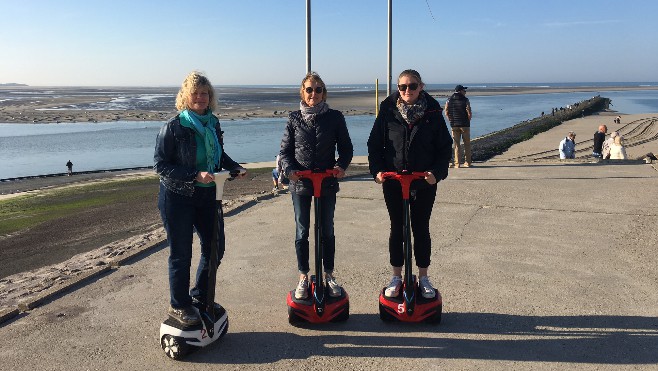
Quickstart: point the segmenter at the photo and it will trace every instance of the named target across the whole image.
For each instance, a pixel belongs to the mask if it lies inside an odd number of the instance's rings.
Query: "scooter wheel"
[[[291,325],[295,325],[305,321],[302,318],[295,314],[293,309],[290,307],[288,307],[288,320]]]
[[[161,346],[166,355],[170,358],[176,360],[180,359],[188,352],[187,345],[184,343],[177,337],[170,335],[164,335],[161,340]]]
[[[437,311],[435,314],[426,319],[426,322],[430,324],[436,325],[440,324],[441,320],[442,312],[442,305],[438,306]]]
[[[349,318],[349,303],[347,303],[347,304],[344,311],[342,312],[337,316],[330,321],[332,322],[344,322],[348,320]]]
[[[393,322],[397,319],[396,318],[386,311],[385,307],[381,304],[379,304],[380,319],[384,322]]]

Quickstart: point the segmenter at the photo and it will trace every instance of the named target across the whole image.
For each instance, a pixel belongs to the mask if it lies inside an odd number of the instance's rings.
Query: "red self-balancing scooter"
[[[337,170],[313,170],[297,171],[296,175],[302,178],[306,178],[312,181],[314,193],[315,235],[315,275],[310,277],[310,295],[306,298],[296,300],[293,289],[287,294],[288,315],[289,323],[294,324],[302,322],[320,323],[346,321],[349,317],[349,298],[347,293],[343,288],[339,297],[328,296],[328,289],[323,280],[323,239],[321,217],[321,201],[320,203],[322,181],[328,177],[333,177],[337,174]]]
[[[441,322],[442,304],[442,296],[435,288],[435,296],[431,298],[426,298],[421,295],[416,276],[412,274],[412,251],[410,221],[410,205],[409,198],[411,181],[425,178],[427,174],[422,172],[401,171],[403,172],[383,172],[382,177],[387,180],[395,180],[400,182],[402,190],[403,206],[403,240],[405,273],[403,280],[402,288],[396,297],[385,297],[385,288],[380,292],[379,301],[380,319],[386,322],[396,321],[409,322],[419,322],[424,321],[437,324]]]
[[[228,330],[228,318],[226,310],[219,304],[215,302],[216,272],[217,274],[219,222],[223,217],[222,201],[224,185],[226,179],[230,180],[240,174],[240,170],[233,171],[221,171],[214,174],[216,187],[216,212],[214,218],[214,227],[210,250],[210,265],[208,275],[208,285],[206,299],[192,302],[201,319],[201,323],[189,326],[182,325],[177,321],[169,318],[162,323],[160,329],[161,346],[167,356],[176,360],[180,359],[191,352],[209,345],[225,335]]]

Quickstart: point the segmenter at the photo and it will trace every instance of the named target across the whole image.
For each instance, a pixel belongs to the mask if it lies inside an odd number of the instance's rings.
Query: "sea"
[[[74,164],[74,171],[109,170],[152,166],[154,146],[162,121],[112,121],[114,122],[80,123],[19,124],[0,123],[0,180],[21,177],[63,173],[69,160]],[[658,83],[618,83],[619,87],[626,86],[643,86],[650,90],[614,90],[597,93],[587,92],[551,92],[536,94],[487,95],[469,95],[473,112],[471,133],[473,138],[501,130],[545,113],[550,114],[551,110],[588,99],[597,94],[612,99],[611,109],[625,114],[658,113]],[[222,121],[225,143],[224,149],[234,160],[243,163],[274,161],[279,148],[286,122],[286,118],[253,118]],[[373,115],[345,116],[356,156],[367,155],[366,143],[374,120]],[[551,83],[547,84],[472,84],[467,86],[480,89],[531,88],[551,87],[555,88],[611,86],[611,83]],[[157,104],[173,98],[146,93],[121,97],[110,102],[112,109],[144,108],[144,103],[155,100]],[[374,85],[340,85],[327,88],[345,91],[372,91],[374,96]],[[239,105],[244,96],[223,96],[221,101],[228,106]],[[450,90],[452,86],[440,84],[427,84],[427,91]],[[274,91],[288,89],[292,86],[257,87],[270,88]],[[94,109],[107,109],[107,107],[99,106]]]

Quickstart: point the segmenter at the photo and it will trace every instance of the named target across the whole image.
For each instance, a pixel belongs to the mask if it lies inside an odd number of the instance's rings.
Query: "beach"
[[[88,87],[0,87],[0,97],[3,93],[10,98],[0,99],[0,123],[110,122],[115,121],[164,121],[176,114],[174,99],[178,89],[173,87],[146,88]],[[299,101],[299,93],[295,88],[217,87],[220,120],[284,117],[292,110],[298,109]],[[630,86],[599,86],[595,87],[545,88],[538,87],[472,88],[468,90],[469,96],[480,96],[522,94],[537,94],[575,92],[591,92],[593,96],[606,91],[655,90],[655,87]],[[328,90],[328,102],[332,108],[339,110],[346,115],[374,115],[376,110],[375,92],[349,89]],[[453,93],[449,90],[427,90],[430,94],[442,102]],[[138,97],[136,106],[127,107],[121,104],[128,97]],[[380,86],[379,99],[384,100],[387,91]],[[239,104],[226,105],[235,97],[239,97]]]

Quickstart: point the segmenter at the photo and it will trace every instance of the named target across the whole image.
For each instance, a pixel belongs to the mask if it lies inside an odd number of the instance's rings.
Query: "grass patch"
[[[154,197],[158,191],[158,177],[152,176],[126,179],[114,180],[73,187],[62,187],[0,201],[0,235],[6,235],[37,226],[42,223],[76,214],[90,209],[99,208],[118,203],[127,203],[143,197]]]

